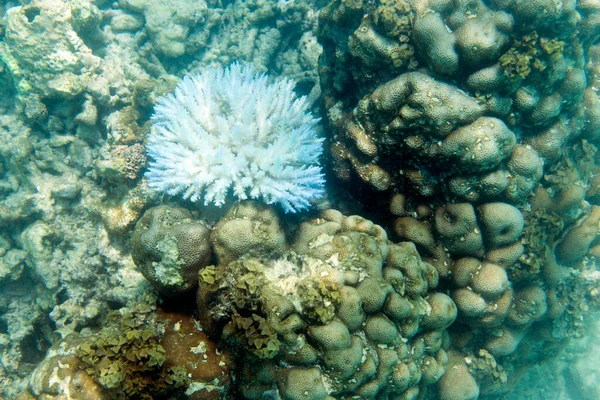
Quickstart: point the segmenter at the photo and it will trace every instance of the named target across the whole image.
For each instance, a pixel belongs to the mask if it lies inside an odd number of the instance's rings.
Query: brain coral
[[[196,285],[198,271],[209,263],[211,256],[209,237],[210,232],[205,223],[194,219],[189,211],[185,209],[163,205],[148,209],[137,223],[133,232],[131,241],[132,257],[140,271],[153,286],[163,294],[173,295],[185,292]]]
[[[146,177],[151,188],[172,195],[182,194],[185,199],[197,201],[203,198],[205,204],[212,203],[218,206],[224,204],[230,191],[239,199],[260,199],[269,204],[279,203],[287,213],[309,208],[311,199],[319,198],[323,193],[324,178],[318,160],[322,152],[322,140],[317,137],[314,129],[318,120],[310,115],[305,97],[297,98],[293,91],[293,82],[286,79],[271,80],[248,65],[233,64],[227,69],[207,69],[197,75],[185,76],[173,92],[161,98],[155,108],[153,118],[154,126],[149,138],[147,149],[151,159]]]

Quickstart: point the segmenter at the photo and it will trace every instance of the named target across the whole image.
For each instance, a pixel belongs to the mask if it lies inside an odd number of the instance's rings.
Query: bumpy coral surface
[[[334,175],[364,207],[382,222],[394,218],[388,227],[392,238],[414,242],[425,260],[435,266],[458,309],[457,321],[449,328],[453,351],[450,357],[453,372],[440,380],[440,398],[471,398],[509,391],[506,381],[518,366],[553,357],[568,338],[580,336],[585,327],[576,319],[595,307],[596,279],[599,236],[598,221],[598,131],[598,40],[600,32],[596,6],[588,2],[538,1],[532,2],[487,0],[461,1],[362,1],[334,0],[320,12],[319,39],[324,48],[320,63],[321,87],[330,135],[327,147]]]
[[[132,235],[131,243],[133,259],[145,278],[149,280],[161,293],[172,295],[182,293],[195,287],[199,270],[210,263],[211,254],[209,238],[210,231],[207,225],[202,221],[195,220],[187,209],[164,206],[158,206],[147,210],[137,223]]]
[[[553,392],[567,399],[598,398],[593,311],[600,308],[599,238],[600,172],[598,152],[600,125],[600,7],[595,0],[387,0],[185,1],[13,0],[0,2],[0,335],[0,397],[8,399],[97,399],[123,390],[122,366],[142,372],[127,379],[164,378],[171,368],[187,370],[185,385],[171,393],[182,398],[387,398],[494,399],[544,398]],[[311,106],[322,100],[326,172],[330,172],[328,206],[356,213],[384,227],[392,241],[387,259],[381,258],[383,238],[364,218],[341,216],[332,210],[308,221],[291,214],[282,219],[272,207],[242,202],[225,218],[211,217],[212,232],[190,230],[190,239],[201,236],[212,251],[214,266],[199,267],[201,284],[216,292],[199,323],[190,317],[195,302],[185,293],[175,297],[185,314],[166,312],[156,324],[115,330],[110,310],[153,303],[152,289],[132,260],[130,239],[136,220],[163,200],[144,177],[153,106],[185,76],[236,62],[251,62],[259,71],[297,81],[294,92]],[[108,357],[86,364],[74,353],[81,337],[95,345],[109,336],[108,341],[95,348]],[[141,350],[157,350],[157,342],[166,354],[162,366],[131,363]],[[278,302],[289,314],[271,315],[261,301],[282,290],[295,294]],[[181,251],[163,253],[168,266],[185,267]],[[139,387],[138,396],[157,396],[155,383]],[[438,286],[428,274],[424,290],[422,268],[437,270]],[[328,280],[309,272],[336,272],[343,280]],[[143,344],[133,332],[150,327]],[[230,347],[238,357],[235,362],[221,356]],[[190,203],[182,202],[193,213],[191,228],[200,224]],[[191,287],[195,269],[182,268]],[[414,254],[413,264],[403,264],[405,254]],[[306,345],[290,344],[304,336]]]
[[[298,228],[287,252],[247,252],[235,258],[229,256],[233,250],[229,248],[215,249],[220,263],[200,271],[197,299],[202,327],[234,350],[241,370],[237,385],[240,398],[261,399],[266,392],[287,400],[303,398],[318,399],[346,398],[356,396],[366,399],[425,395],[444,373],[448,359],[443,343],[447,328],[456,319],[457,309],[451,298],[443,293],[433,293],[439,281],[437,269],[422,260],[412,243],[390,244],[383,228],[357,216],[346,217],[336,210],[326,210],[316,219],[304,222]],[[247,232],[227,230],[229,242],[236,246],[236,235],[246,242]],[[216,226],[214,235],[223,237],[226,225]],[[256,207],[251,202],[238,206],[244,209]],[[237,205],[229,212],[234,216],[239,213]],[[277,241],[277,230],[270,235]],[[267,230],[255,234],[264,235]]]
[[[530,10],[521,15],[524,5],[477,1],[458,4],[448,1],[407,2],[401,8],[379,0],[376,7],[359,2],[333,1],[321,14],[320,38],[325,47],[320,67],[325,104],[333,131],[330,149],[335,174],[344,180],[354,179],[377,191],[414,192],[420,197],[433,198],[443,196],[458,200],[476,201],[499,199],[523,205],[541,178],[543,166],[560,156],[561,146],[579,135],[581,127],[564,125],[569,116],[582,114],[585,110],[576,107],[583,98],[586,82],[583,53],[586,44],[595,37],[591,31],[579,31],[575,15],[579,12],[572,5],[550,13],[540,2],[540,12],[549,12],[553,19],[562,23],[560,30],[554,25],[522,23],[536,13]],[[410,62],[400,63],[387,62],[397,56],[399,42],[411,47]],[[402,36],[382,20],[391,19],[404,22]],[[373,61],[376,54],[381,60],[379,64]]]
[[[260,199],[269,204],[280,204],[286,212],[293,212],[310,207],[310,201],[323,195],[324,178],[319,165],[322,140],[317,137],[314,128],[317,121],[308,111],[305,98],[297,98],[293,91],[293,83],[287,79],[271,81],[265,74],[260,74],[250,65],[234,64],[226,69],[209,69],[195,76],[186,76],[173,93],[162,98],[156,106],[153,117],[154,129],[150,136],[147,149],[152,160],[146,175],[151,188],[194,201],[203,200],[205,204],[213,203],[221,207],[230,191],[238,199]]]

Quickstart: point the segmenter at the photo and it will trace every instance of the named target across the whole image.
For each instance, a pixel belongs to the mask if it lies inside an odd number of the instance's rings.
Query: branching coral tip
[[[314,132],[318,120],[309,113],[306,97],[297,97],[293,90],[294,84],[290,79],[271,79],[251,66],[234,63],[228,68],[210,68],[196,75],[185,76],[172,93],[161,98],[154,108],[152,131],[148,139],[147,152],[151,159],[146,176],[150,188],[172,195],[179,195],[194,202],[202,200],[206,204],[223,205],[229,193],[240,199],[257,199],[269,204],[279,204],[287,212],[295,212],[310,207],[310,200],[323,196],[325,179],[319,161],[323,150],[322,141]]]

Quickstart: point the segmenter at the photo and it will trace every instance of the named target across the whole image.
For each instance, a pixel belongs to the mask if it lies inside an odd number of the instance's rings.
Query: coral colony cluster
[[[225,69],[217,68],[207,69],[197,75],[184,77],[173,93],[159,99],[152,117],[154,128],[148,140],[147,151],[151,158],[146,175],[150,187],[172,195],[178,194],[194,202],[200,200],[222,207],[229,191],[238,199],[260,199],[268,204],[279,204],[287,212],[295,212],[310,207],[310,201],[323,195],[324,178],[319,162],[322,151],[322,140],[316,136],[314,128],[318,121],[310,114],[305,98],[298,98],[293,91],[294,83],[288,79],[272,80],[248,64],[242,65],[236,63]]]
[[[280,1],[31,0],[0,2],[0,297],[0,398],[22,400],[222,399],[227,400],[470,400],[527,399],[597,400],[600,396],[598,364],[600,287],[600,2],[593,0],[380,0]]]

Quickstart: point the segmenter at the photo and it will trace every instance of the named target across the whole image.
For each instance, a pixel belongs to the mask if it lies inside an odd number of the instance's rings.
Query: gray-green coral
[[[177,294],[195,288],[198,271],[209,264],[211,257],[209,229],[203,221],[194,219],[187,209],[165,206],[157,206],[146,211],[137,223],[131,239],[132,255],[134,261],[144,276],[163,294]]]
[[[279,393],[284,398],[323,397],[330,389],[329,380],[361,379],[352,395],[369,398],[388,376],[405,399],[426,392],[425,386],[433,383],[441,399],[508,396],[514,389],[515,366],[527,366],[561,353],[570,338],[589,334],[590,310],[598,309],[598,207],[600,203],[597,152],[600,128],[600,58],[598,5],[593,1],[512,0],[436,1],[338,0],[321,9],[322,2],[240,0],[189,4],[175,1],[157,5],[150,1],[33,0],[0,4],[0,193],[0,377],[2,397],[13,398],[31,382],[33,397],[56,398],[72,388],[92,387],[72,359],[44,351],[61,336],[102,325],[109,308],[140,302],[150,289],[130,258],[128,236],[143,212],[160,201],[148,191],[142,178],[144,142],[152,105],[186,72],[239,60],[254,62],[259,69],[297,79],[299,93],[322,94],[333,173],[352,184],[351,194],[363,199],[359,214],[386,224],[390,238],[413,241],[420,258],[435,267],[442,282],[423,297],[432,311],[425,315],[408,294],[423,290],[420,268],[394,269],[370,245],[344,261],[370,225],[358,217],[346,217],[343,236],[337,233],[335,212],[326,212],[317,223],[300,225],[297,239],[291,240],[274,213],[242,215],[223,222],[232,229],[216,229],[210,246],[225,243],[232,268],[253,267],[239,291],[259,293],[262,281],[257,271],[270,271],[274,260],[286,259],[286,267],[297,272],[311,259],[345,262],[344,282],[307,278],[298,286],[304,294],[298,303],[307,315],[296,313],[297,305],[272,299],[281,315],[297,315],[270,326],[278,318],[259,312],[238,316],[225,343],[239,350],[255,348],[262,359],[238,366],[237,375],[254,378],[235,380],[235,396],[253,398]],[[568,346],[568,374],[577,384],[564,388],[543,378],[566,374],[566,368],[545,370],[537,382],[522,378],[519,385],[572,394],[573,386],[589,389],[594,375]],[[421,338],[425,350],[442,345],[447,351],[419,356],[423,347],[408,340],[422,366],[393,351],[395,336]],[[404,95],[406,90],[415,90],[395,111],[356,106]],[[202,269],[201,276],[214,291],[222,282],[220,264]],[[352,197],[338,191],[329,199],[333,206],[360,209]],[[198,385],[218,396],[227,390],[210,380]],[[306,331],[305,341],[283,356],[278,352]],[[389,254],[414,253],[410,245],[393,246]],[[419,331],[449,324],[455,311],[458,319],[444,330]],[[511,218],[498,220],[490,208],[505,211]],[[372,96],[377,89],[397,89],[387,96]],[[244,242],[229,234],[246,228]],[[80,398],[92,399],[97,393],[79,390]],[[329,337],[336,337],[347,347],[336,349]],[[501,120],[493,129],[478,123]],[[371,278],[382,265],[381,278]]]
[[[237,350],[239,365],[250,366],[260,360],[274,373],[260,382],[254,382],[254,374],[241,373],[240,382],[245,399],[261,398],[260,390],[277,390],[282,399],[306,398],[308,392],[312,399],[339,398],[359,395],[362,399],[386,396],[415,395],[437,381],[445,371],[446,357],[442,342],[445,330],[456,318],[456,308],[449,296],[431,293],[438,284],[438,273],[433,266],[423,261],[412,243],[391,244],[382,228],[358,216],[345,217],[337,211],[327,209],[316,219],[304,222],[297,229],[289,250],[283,253],[259,252],[240,254],[236,260],[222,257],[217,249],[218,260],[228,260],[200,273],[197,300],[203,326]],[[260,206],[243,202],[239,207],[249,209]],[[213,234],[219,236],[224,225],[217,225]],[[228,231],[229,239],[234,241],[236,232]],[[229,214],[236,215],[238,206],[234,206]]]
[[[372,54],[384,54],[401,45],[391,34],[386,17],[380,14],[388,2],[333,0],[320,14],[319,38],[323,44],[320,72],[326,118],[331,131],[329,149],[332,171],[349,195],[380,221],[389,221],[390,238],[414,242],[423,258],[435,266],[458,309],[457,321],[450,327],[452,372],[440,380],[440,398],[473,398],[511,389],[510,378],[518,366],[552,358],[568,339],[580,335],[584,325],[576,322],[586,311],[596,309],[595,289],[599,251],[598,210],[598,133],[600,108],[597,94],[600,26],[596,6],[588,2],[487,0],[457,2],[446,0],[409,2],[403,11],[409,18],[402,34],[405,42],[413,47],[415,63],[392,65],[384,55],[375,69]],[[359,37],[373,46],[356,46]]]

